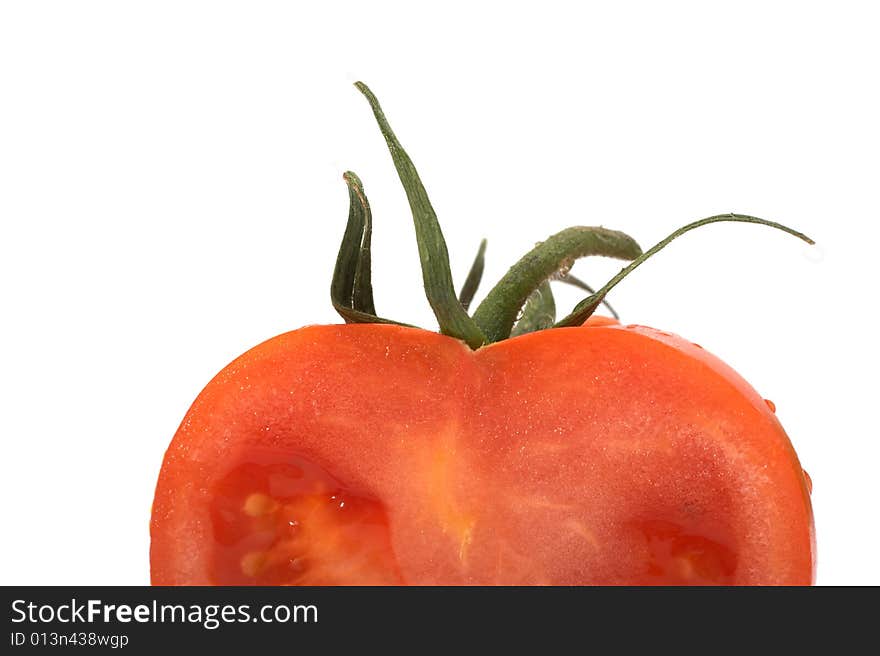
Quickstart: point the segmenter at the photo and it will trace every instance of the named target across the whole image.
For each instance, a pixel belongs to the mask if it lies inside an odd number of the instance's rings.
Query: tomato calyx
[[[413,217],[426,297],[437,319],[441,333],[460,339],[473,349],[537,330],[582,325],[606,300],[607,293],[635,269],[678,237],[701,226],[721,222],[734,222],[760,224],[788,233],[812,245],[814,241],[802,233],[779,223],[748,215],[728,213],[711,216],[683,226],[644,252],[633,238],[622,232],[596,226],[576,226],[558,232],[537,245],[522,257],[489,292],[471,315],[468,311],[482,278],[486,246],[483,239],[460,294],[455,293],[447,247],[438,219],[415,167],[391,128],[376,97],[365,84],[357,81],[356,86],[369,102],[407,196]],[[348,170],[343,177],[349,188],[350,209],[331,284],[331,299],[335,308],[347,323],[387,323],[405,325],[379,316],[374,306],[371,283],[371,259],[372,213],[362,183],[356,174]],[[596,291],[568,273],[575,260],[587,256],[609,257],[630,262]],[[591,294],[558,322],[550,283],[553,279],[578,286]]]

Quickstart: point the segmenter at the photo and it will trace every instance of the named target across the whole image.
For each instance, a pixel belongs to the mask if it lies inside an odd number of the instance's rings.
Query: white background
[[[817,239],[816,249],[768,228],[746,225],[712,225],[673,244],[618,287],[610,297],[627,322],[653,325],[695,340],[733,365],[765,396],[772,399],[813,482],[821,584],[880,584],[877,471],[877,249],[880,127],[878,19],[868,2],[606,3],[349,3],[204,2],[4,2],[0,7],[0,265],[3,320],[0,324],[0,496],[4,515],[0,583],[137,584],[148,582],[149,507],[163,452],[193,398],[214,373],[245,349],[275,334],[309,323],[336,322],[327,290],[348,207],[342,172],[351,167],[363,179],[374,210],[374,287],[380,313],[433,327],[422,291],[409,209],[367,104],[350,84],[359,78],[371,85],[421,173],[443,225],[459,284],[481,237],[489,237],[487,281],[494,281],[535,242],[571,224],[601,224],[629,232],[647,247],[687,221],[734,210],[789,223]],[[574,267],[581,277],[601,284],[620,264],[598,259]],[[559,290],[558,303],[565,311],[579,299],[576,291]]]

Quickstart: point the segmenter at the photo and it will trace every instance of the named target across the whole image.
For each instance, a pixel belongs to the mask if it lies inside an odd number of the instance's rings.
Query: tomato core
[[[280,462],[275,452],[270,459],[259,453],[252,453],[218,481],[212,493],[211,516],[214,543],[210,574],[217,585],[380,585],[399,584],[400,580],[390,543],[387,515],[380,502],[345,487],[318,466],[291,453]]]

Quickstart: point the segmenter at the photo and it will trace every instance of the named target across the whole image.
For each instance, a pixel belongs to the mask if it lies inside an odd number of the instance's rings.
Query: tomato
[[[740,376],[712,355],[681,338],[646,328],[598,321],[598,325],[536,332],[472,351],[457,340],[418,329],[381,325],[313,326],[280,335],[247,352],[217,375],[194,402],[165,457],[153,509],[152,579],[161,584],[810,584],[814,573],[813,527],[805,474],[773,410]]]
[[[440,335],[377,316],[370,281],[371,210],[358,176],[345,173],[351,207],[331,286],[331,299],[347,325],[310,326],[279,335],[245,353],[216,375],[196,398],[165,455],[156,490],[151,523],[151,574],[154,585],[354,585],[811,584],[815,575],[815,539],[808,479],[774,410],[741,376],[699,346],[662,331],[592,316],[610,290],[646,260],[689,229],[724,221],[765,224],[813,243],[808,237],[785,226],[746,215],[722,214],[686,225],[644,253],[629,235],[599,227],[575,227],[560,231],[535,247],[510,269],[471,315],[467,312],[482,274],[485,240],[459,295],[453,288],[445,241],[421,181],[368,88],[358,84],[370,102],[410,202],[415,224],[426,294],[440,326]],[[590,254],[630,261],[597,292],[569,274],[572,261]],[[549,281],[566,281],[591,293],[559,322]]]

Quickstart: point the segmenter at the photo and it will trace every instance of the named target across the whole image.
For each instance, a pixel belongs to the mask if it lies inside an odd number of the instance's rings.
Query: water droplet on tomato
[[[812,494],[813,486],[812,480],[808,473],[805,469],[802,469],[803,474],[806,486],[809,494]]]
[[[768,408],[774,413],[776,412],[776,406],[774,402],[768,399],[764,399],[765,402]]]

